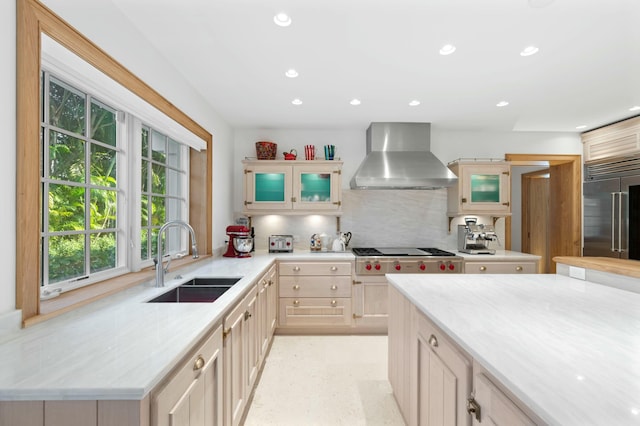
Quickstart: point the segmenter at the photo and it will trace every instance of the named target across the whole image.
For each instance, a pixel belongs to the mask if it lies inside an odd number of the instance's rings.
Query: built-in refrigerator
[[[616,173],[590,173],[587,165],[585,171],[586,180],[583,186],[584,241],[583,256],[597,256],[640,260],[640,174],[633,176],[615,176]]]

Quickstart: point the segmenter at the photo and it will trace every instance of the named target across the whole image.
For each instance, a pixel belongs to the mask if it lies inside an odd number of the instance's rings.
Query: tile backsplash
[[[368,246],[387,247],[435,247],[443,249],[455,250],[457,245],[457,224],[465,223],[463,217],[456,218],[451,222],[452,233],[448,231],[448,219],[446,215],[447,195],[446,188],[437,190],[343,190],[343,213],[339,220],[342,232],[350,231],[353,235],[349,247],[364,247]],[[312,215],[294,216],[276,215],[254,216],[252,221],[255,231],[255,245],[258,250],[267,250],[267,237],[273,234],[290,234],[295,236],[294,250],[308,250],[311,234],[324,232],[333,236],[337,230],[337,220],[334,216]],[[501,242],[504,238],[504,220],[499,220],[495,227]],[[491,223],[490,218],[474,215],[480,223]],[[494,243],[492,247],[498,249],[503,248]]]

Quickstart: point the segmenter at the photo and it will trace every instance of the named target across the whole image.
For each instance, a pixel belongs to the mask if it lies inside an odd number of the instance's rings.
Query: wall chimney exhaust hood
[[[457,176],[434,156],[430,149],[430,123],[387,123],[377,122],[371,124],[367,130],[366,147],[367,155],[351,180],[350,185],[352,189],[437,189],[451,186],[457,183]]]

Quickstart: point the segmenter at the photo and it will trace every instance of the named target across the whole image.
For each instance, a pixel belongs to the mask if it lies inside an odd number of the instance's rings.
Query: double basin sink
[[[194,278],[148,301],[147,303],[212,303],[242,278],[240,277],[216,277],[214,278]]]

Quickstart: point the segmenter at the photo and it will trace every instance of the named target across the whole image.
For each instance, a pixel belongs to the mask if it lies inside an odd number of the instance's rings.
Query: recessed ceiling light
[[[285,75],[290,78],[294,78],[298,76],[299,75],[297,71],[294,69],[290,69],[286,71]]]
[[[285,13],[282,12],[277,14],[274,17],[274,23],[279,26],[284,27],[291,25],[292,21],[290,17]]]
[[[588,126],[584,125],[578,125],[580,126],[576,126],[577,131],[578,130],[584,129]]]
[[[298,98],[297,98],[292,101],[292,104],[297,105],[301,105],[303,102]]]
[[[420,105],[420,101],[416,100],[411,100],[413,101],[409,102],[409,106],[416,106]]]
[[[504,107],[510,104],[508,103],[510,102],[505,101],[501,101],[495,105],[498,107]]]
[[[355,98],[350,101],[350,105],[357,106],[361,104],[361,101],[359,99]]]
[[[522,56],[530,56],[535,54],[539,52],[539,48],[535,46],[529,46],[520,52],[521,57]]]
[[[640,110],[640,106],[634,106],[630,108],[629,111],[636,111]]]
[[[456,48],[455,46],[450,44],[445,44],[439,51],[439,53],[442,55],[449,55],[455,52]]]

